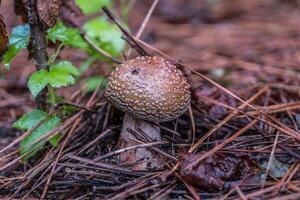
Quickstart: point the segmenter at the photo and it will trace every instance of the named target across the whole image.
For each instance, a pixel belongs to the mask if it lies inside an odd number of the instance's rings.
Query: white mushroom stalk
[[[119,142],[119,147],[123,148],[139,144],[134,138],[132,134],[128,132],[128,128],[135,130],[141,129],[148,137],[152,142],[161,140],[160,129],[156,124],[160,122],[169,121],[177,118],[187,110],[191,100],[190,87],[186,79],[181,72],[174,65],[160,57],[148,57],[140,57],[127,61],[122,64],[113,72],[109,78],[106,92],[106,96],[111,103],[117,108],[126,113],[124,118],[122,131]],[[145,170],[158,168],[162,163],[157,154],[150,149],[140,148],[130,152],[124,152],[121,156],[121,160],[127,163],[131,163],[140,162],[133,167],[134,170]],[[149,123],[149,121],[154,123]]]

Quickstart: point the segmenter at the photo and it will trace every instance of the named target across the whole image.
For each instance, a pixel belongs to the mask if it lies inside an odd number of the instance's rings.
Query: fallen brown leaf
[[[8,47],[9,38],[8,37],[6,30],[6,24],[2,15],[0,15],[0,60],[6,51]]]
[[[58,17],[60,8],[62,3],[62,1],[60,0],[38,0],[37,3],[38,13],[41,19],[50,27],[54,26],[56,22],[56,18]]]
[[[249,156],[245,155],[238,155],[230,153],[222,153],[218,152],[211,156],[205,159],[199,164],[190,170],[184,168],[196,160],[204,153],[202,152],[196,153],[198,154],[181,155],[180,168],[180,174],[185,181],[190,184],[202,190],[211,192],[220,190],[224,189],[225,183],[227,181],[231,181],[238,180],[246,176],[249,172],[251,168],[251,162]]]

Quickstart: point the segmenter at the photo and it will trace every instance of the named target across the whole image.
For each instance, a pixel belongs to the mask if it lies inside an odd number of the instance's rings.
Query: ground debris
[[[180,168],[180,174],[186,182],[204,191],[214,192],[215,191],[223,190],[227,181],[233,181],[241,179],[250,173],[252,164],[249,156],[245,155],[236,155],[232,153],[222,153],[218,152],[213,155],[208,157],[205,159],[192,169],[184,169],[202,155],[203,155],[203,152],[198,152],[200,153],[185,155],[181,155]]]

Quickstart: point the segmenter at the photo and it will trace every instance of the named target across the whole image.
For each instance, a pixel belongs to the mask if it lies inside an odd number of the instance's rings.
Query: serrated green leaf
[[[75,80],[73,76],[68,74],[62,74],[58,71],[52,71],[50,75],[49,73],[49,83],[52,87],[57,88],[59,88],[65,86],[71,85],[75,83]]]
[[[33,96],[36,97],[42,89],[43,89],[49,84],[53,87],[58,88],[69,85],[75,83],[75,79],[74,76],[78,76],[79,74],[78,69],[73,66],[71,62],[66,61],[62,61],[57,64],[51,66],[49,72],[46,70],[41,70],[37,71],[31,75],[28,82],[28,86]]]
[[[86,83],[87,87],[86,90],[90,92],[94,91],[99,85],[101,86],[105,84],[107,80],[105,77],[101,76],[92,76],[94,77],[90,77],[86,79]]]
[[[92,41],[103,49],[111,54],[111,55],[116,56],[121,53],[125,46],[125,41],[121,38],[122,34],[115,25],[111,23],[104,17],[97,17],[96,19],[90,20],[86,23],[84,24],[83,28],[86,32],[88,36],[92,39]]]
[[[23,25],[20,25],[13,28],[12,33],[10,36],[9,41],[9,45],[8,49],[3,58],[3,62],[6,68],[9,69],[11,60],[16,56],[19,51],[27,47],[29,42],[30,31],[28,23]]]
[[[59,63],[51,66],[48,74],[49,78],[49,83],[52,87],[59,88],[63,86],[65,86],[70,85],[75,83],[75,79],[74,76],[78,76],[79,74],[79,73],[76,67],[73,66],[72,63],[71,63],[67,61],[63,61]]]
[[[41,70],[34,72],[30,77],[28,82],[28,86],[33,96],[36,97],[42,89],[44,89],[49,82],[49,78],[48,71],[46,70]]]
[[[78,30],[74,28],[65,27],[61,21],[58,21],[55,26],[54,26],[47,31],[47,35],[50,40],[55,43],[57,40],[61,42],[66,45],[76,48],[79,48],[84,49],[88,51],[89,50],[89,46],[81,36],[79,30]]]
[[[56,70],[54,71],[59,71],[59,72],[67,74],[71,74],[75,76],[79,76],[80,74],[77,69],[71,62],[67,61],[62,61],[56,64],[51,66],[50,71],[50,72]]]
[[[46,121],[41,124],[38,128],[20,142],[20,149],[21,147],[20,155],[22,156],[26,154],[28,155],[24,156],[23,161],[25,161],[34,155],[37,151],[41,149],[46,142],[48,140],[44,139],[34,144],[30,144],[33,143],[45,134],[50,131],[54,128],[58,126],[60,122],[60,118],[56,116],[50,116]],[[35,126],[48,115],[46,112],[39,110],[34,110],[30,112],[23,115],[19,120],[15,122],[13,126],[20,129],[24,130],[28,130],[34,127]],[[51,138],[55,138],[51,141],[55,145],[58,141],[58,137],[60,136],[54,136]]]
[[[21,156],[30,152],[29,154],[24,157],[23,161],[25,161],[27,160],[34,155],[35,155],[36,152],[41,149],[46,142],[48,140],[44,139],[34,144],[30,144],[37,140],[51,130],[59,125],[60,121],[59,117],[53,116],[47,120],[38,128],[31,134],[23,139],[20,143],[21,150],[20,153]]]
[[[112,1],[110,0],[79,0],[75,0],[76,4],[80,7],[84,14],[88,15],[91,14],[98,12],[100,12],[101,8],[101,7],[105,6],[108,7],[112,7]]]
[[[23,130],[27,130],[33,127],[34,126],[43,119],[43,118],[47,116],[47,113],[45,111],[37,110],[33,110],[33,111],[26,113],[12,125],[14,126],[12,127],[17,128]]]

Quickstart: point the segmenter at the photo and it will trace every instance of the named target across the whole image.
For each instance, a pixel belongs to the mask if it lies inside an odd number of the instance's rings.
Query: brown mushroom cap
[[[108,99],[114,106],[123,111],[131,114],[139,118],[155,122],[161,122],[175,119],[185,112],[189,106],[191,97],[189,84],[181,72],[174,65],[160,57],[150,57],[140,57],[127,61],[122,64],[114,71],[113,71],[108,80],[106,95]]]

